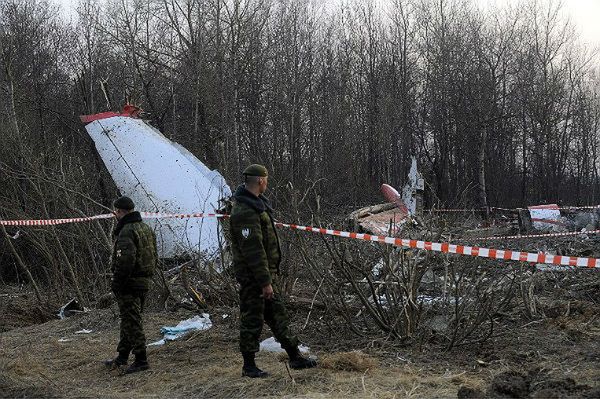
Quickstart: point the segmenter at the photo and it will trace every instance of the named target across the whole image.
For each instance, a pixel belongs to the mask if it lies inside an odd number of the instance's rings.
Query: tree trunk
[[[486,184],[485,163],[485,159],[487,143],[487,127],[484,127],[482,131],[481,138],[481,142],[478,155],[478,172],[479,194],[479,198],[480,206],[486,210],[486,216],[489,211],[488,209]]]
[[[23,261],[21,257],[12,243],[10,235],[7,233],[4,225],[0,223],[0,228],[12,254],[13,254],[17,263],[24,273],[26,274],[29,281],[32,285],[33,289],[39,304],[42,305],[42,299],[40,291],[36,282],[34,279],[32,274],[27,266]]]

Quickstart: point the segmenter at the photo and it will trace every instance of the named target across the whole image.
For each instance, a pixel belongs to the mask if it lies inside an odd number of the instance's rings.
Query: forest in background
[[[277,208],[287,214],[300,205],[303,220],[324,209],[341,215],[362,205],[381,201],[379,186],[384,182],[399,188],[405,180],[412,155],[416,156],[426,184],[425,206],[463,207],[512,206],[549,202],[571,205],[599,203],[598,136],[600,129],[600,77],[597,54],[580,44],[574,26],[564,19],[559,2],[526,1],[517,7],[480,11],[471,0],[432,0],[346,1],[327,5],[307,0],[81,0],[71,21],[54,2],[45,0],[5,0],[0,6],[0,219],[44,218],[93,215],[109,207],[117,192],[78,116],[119,109],[128,102],[141,107],[150,123],[225,176],[233,188],[240,180],[240,172],[250,162],[264,163],[271,171],[271,194]],[[63,227],[0,230],[0,278],[6,282],[39,280],[51,283],[58,298],[68,289],[82,299],[107,288],[106,267],[111,234],[101,222]]]

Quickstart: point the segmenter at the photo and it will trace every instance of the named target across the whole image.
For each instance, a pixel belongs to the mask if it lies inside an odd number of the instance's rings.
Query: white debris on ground
[[[383,258],[381,258],[373,267],[371,272],[373,273],[371,274],[377,278],[381,276],[381,272],[382,272],[385,266],[385,264]],[[366,282],[366,279],[363,280]]]
[[[231,190],[220,173],[209,169],[191,153],[180,145],[169,140],[157,130],[140,119],[123,116],[114,116],[96,120],[86,125],[86,129],[93,140],[97,150],[120,192],[132,198],[136,204],[136,209],[141,211],[173,213],[213,213],[219,206],[219,199],[231,196]],[[216,252],[219,248],[220,234],[217,218],[193,218],[191,219],[155,219],[146,221],[156,229],[160,257],[167,258],[198,251]]]
[[[554,204],[550,204],[546,205],[528,206],[533,227],[537,230],[542,231],[559,232],[566,231],[565,222],[562,220],[560,211],[558,205]]]
[[[57,316],[62,320],[73,315],[73,314],[87,312],[88,309],[80,305],[78,301],[74,298],[73,298],[59,309]]]
[[[276,341],[274,337],[271,337],[266,339],[260,343],[260,351],[278,353],[282,353],[286,351],[281,347],[280,343]],[[300,353],[309,353],[309,347],[300,344],[299,349]]]
[[[77,331],[76,330],[75,334],[88,334],[92,333],[92,330],[84,329],[81,330]]]
[[[419,295],[417,298],[418,302],[429,305],[442,304],[446,304],[455,305],[456,303],[456,297],[452,296],[449,296],[445,298],[443,297],[435,297],[427,295]],[[459,297],[459,301],[463,300]]]
[[[160,329],[164,339],[148,344],[148,346],[157,346],[164,345],[166,342],[176,340],[193,331],[202,331],[210,329],[212,325],[209,314],[203,313],[202,315],[198,315],[186,320],[184,320],[173,327],[165,326]]]
[[[568,272],[573,271],[574,267],[573,266],[546,264],[539,263],[535,265],[536,270],[541,271],[549,271],[556,272],[563,271]]]
[[[581,235],[579,235],[579,238],[582,240],[589,240],[590,238],[588,234],[585,234],[589,231],[593,231],[592,229],[588,230],[587,228],[583,228],[582,230],[581,228]]]

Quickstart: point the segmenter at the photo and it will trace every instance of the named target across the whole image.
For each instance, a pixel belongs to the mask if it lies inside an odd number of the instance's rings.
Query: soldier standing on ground
[[[288,354],[290,367],[296,369],[316,367],[316,361],[302,357],[298,349],[298,338],[290,331],[288,314],[279,292],[277,279],[281,254],[278,238],[272,217],[272,209],[269,202],[263,195],[267,188],[268,180],[268,172],[264,166],[254,164],[244,169],[244,184],[237,188],[233,196],[233,205],[230,217],[231,237],[236,278],[240,285],[240,348],[244,362],[241,375],[252,378],[267,377],[267,373],[258,368],[255,362],[255,355],[259,348],[259,340],[264,321],[270,327],[275,337]]]
[[[113,234],[115,240],[114,245],[112,268],[113,275],[111,287],[119,307],[120,317],[120,340],[117,347],[118,356],[114,359],[105,361],[104,364],[111,369],[124,367],[127,363],[130,353],[135,354],[135,361],[126,369],[124,373],[132,373],[149,369],[146,351],[146,340],[143,329],[142,314],[146,297],[157,262],[157,248],[155,235],[151,228],[143,222],[140,213],[134,210],[135,206],[131,199],[123,196],[114,201],[114,213],[118,222]]]

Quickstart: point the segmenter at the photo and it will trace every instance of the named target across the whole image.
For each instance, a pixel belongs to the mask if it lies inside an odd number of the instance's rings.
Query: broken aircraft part
[[[402,200],[406,205],[410,214],[411,215],[420,214],[423,202],[424,180],[419,172],[417,168],[417,160],[413,155],[411,163],[411,166],[408,177],[408,181],[402,189]]]
[[[95,144],[97,150],[121,194],[131,197],[139,211],[178,213],[213,212],[219,208],[219,199],[231,196],[231,190],[220,173],[209,169],[191,153],[180,145],[169,140],[156,129],[129,112],[130,116],[124,114],[101,114],[81,117],[82,121],[90,121],[85,127]],[[216,218],[193,218],[191,219],[164,219],[146,220],[157,232],[159,256],[163,258],[170,258],[197,251],[217,252],[222,236]]]
[[[547,205],[543,205],[529,206],[528,208],[533,228],[539,231],[558,232],[566,231],[565,224],[561,218],[561,214],[558,205],[554,204],[549,204]]]
[[[401,212],[408,214],[409,211],[403,200],[401,196],[396,189],[391,186],[387,184],[382,184],[381,189],[380,189],[385,199],[391,203],[395,204]]]

